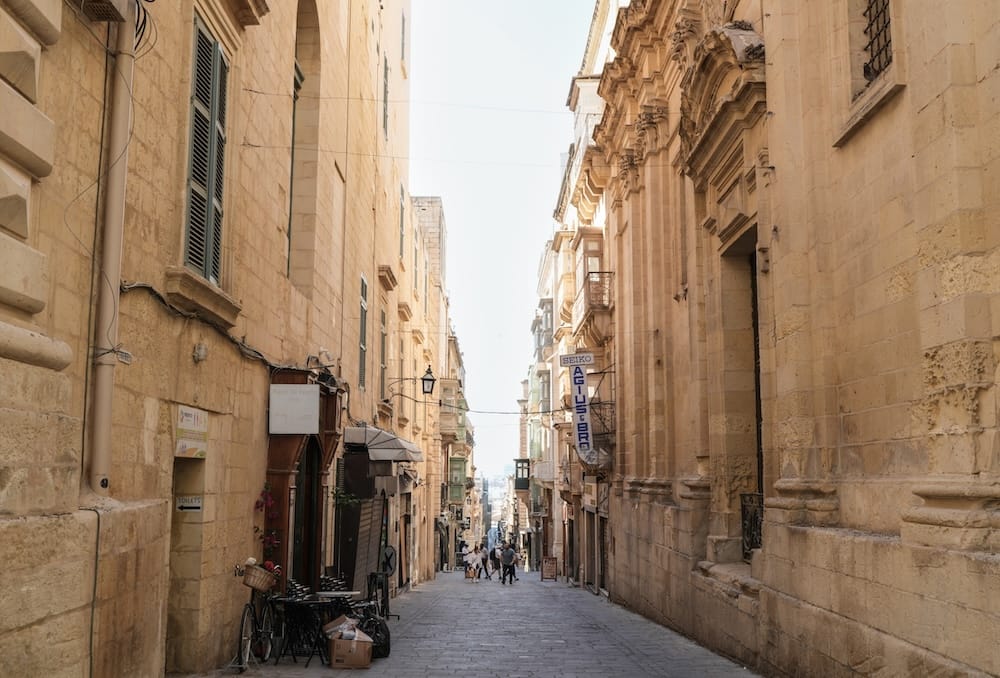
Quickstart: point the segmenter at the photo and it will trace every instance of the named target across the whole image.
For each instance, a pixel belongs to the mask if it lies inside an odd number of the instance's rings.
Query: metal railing
[[[742,541],[743,560],[749,561],[753,549],[762,547],[763,498],[763,494],[759,493],[740,493],[741,509]]]

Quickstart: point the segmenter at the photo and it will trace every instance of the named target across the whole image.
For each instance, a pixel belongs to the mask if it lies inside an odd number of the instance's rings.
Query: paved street
[[[461,572],[447,572],[392,600],[390,608],[402,618],[390,620],[392,638],[390,658],[375,659],[363,675],[402,678],[453,677],[555,677],[661,676],[701,678],[756,675],[749,670],[713,654],[689,640],[584,590],[570,587],[565,582],[540,582],[538,572],[523,573],[513,586],[485,580],[475,583],[465,580]],[[286,657],[276,666],[251,667],[244,675],[271,678],[329,676],[334,671],[314,658],[308,669]],[[233,671],[220,671],[202,676],[226,676]],[[336,669],[339,674],[350,669]]]

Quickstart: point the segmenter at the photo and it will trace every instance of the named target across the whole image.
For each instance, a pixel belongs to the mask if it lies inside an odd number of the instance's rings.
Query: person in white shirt
[[[473,581],[478,581],[480,574],[481,574],[482,562],[479,545],[477,544],[473,550],[466,553],[465,559],[467,570],[471,571]]]

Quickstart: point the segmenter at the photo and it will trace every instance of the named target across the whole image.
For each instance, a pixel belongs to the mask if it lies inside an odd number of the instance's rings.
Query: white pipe
[[[102,258],[94,339],[94,377],[92,415],[92,437],[89,478],[91,490],[101,496],[108,496],[110,484],[111,435],[114,370],[117,360],[118,312],[128,159],[132,105],[132,87],[136,25],[135,3],[130,1],[126,21],[118,26],[112,93],[112,104],[109,127],[108,167],[102,230]]]

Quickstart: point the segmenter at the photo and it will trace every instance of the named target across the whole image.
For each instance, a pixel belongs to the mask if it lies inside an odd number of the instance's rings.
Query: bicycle
[[[273,600],[276,596],[268,592],[278,580],[273,574],[258,566],[235,566],[234,575],[243,577],[243,584],[251,588],[250,600],[243,607],[239,629],[237,653],[230,665],[241,673],[245,671],[250,662],[251,653],[261,663],[265,663],[270,659],[274,645],[275,615]]]

